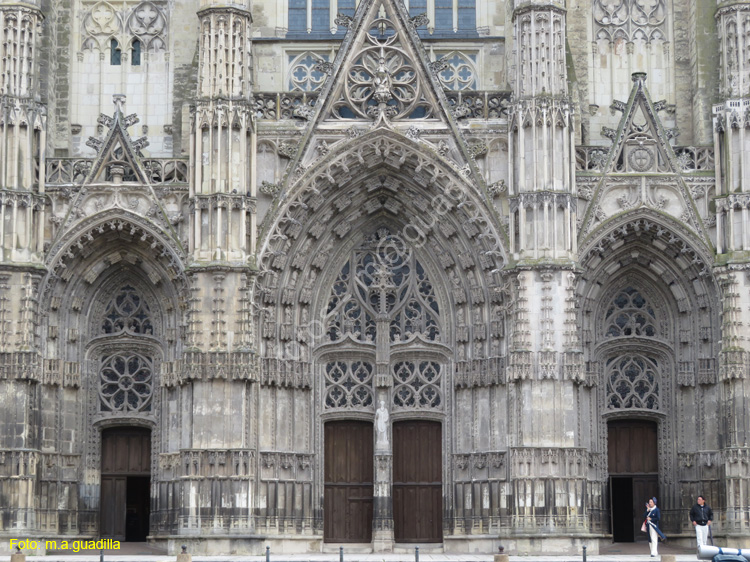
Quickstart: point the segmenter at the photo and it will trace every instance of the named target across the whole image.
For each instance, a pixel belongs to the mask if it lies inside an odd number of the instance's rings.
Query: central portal
[[[442,491],[441,446],[442,428],[439,422],[411,420],[393,423],[393,499],[394,537],[396,542],[419,543],[442,542]]]
[[[333,421],[325,423],[324,508],[324,542],[351,543],[370,543],[372,538],[373,504],[373,427],[371,422],[349,421]]]

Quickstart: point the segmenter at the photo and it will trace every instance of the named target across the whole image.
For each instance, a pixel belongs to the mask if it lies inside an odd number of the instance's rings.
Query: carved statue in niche
[[[380,405],[376,412],[375,419],[375,425],[377,433],[376,448],[379,449],[387,449],[389,444],[388,439],[388,429],[389,413],[385,405],[385,401],[381,400]]]

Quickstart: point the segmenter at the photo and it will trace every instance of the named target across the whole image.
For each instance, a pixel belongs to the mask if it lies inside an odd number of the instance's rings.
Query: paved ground
[[[144,543],[123,543],[123,548],[119,550],[104,550],[104,562],[175,562],[176,556],[169,556],[163,551]],[[617,543],[600,548],[600,554],[587,556],[587,562],[654,562],[648,553],[648,544],[644,542],[637,543]],[[449,554],[420,553],[419,562],[493,562],[493,554]],[[27,562],[100,562],[100,554],[62,553],[51,552],[46,556],[27,556]],[[352,554],[348,556],[345,552],[344,562],[415,562],[414,553],[402,554]],[[271,553],[271,562],[339,562],[339,554],[285,554],[276,556]],[[543,555],[515,556],[510,552],[510,562],[582,562],[582,555]],[[697,557],[694,549],[680,547],[668,544],[660,544],[659,553],[676,555],[677,562],[697,562]],[[196,556],[192,558],[193,562],[265,562],[265,556]],[[0,555],[0,562],[9,562],[10,557]]]

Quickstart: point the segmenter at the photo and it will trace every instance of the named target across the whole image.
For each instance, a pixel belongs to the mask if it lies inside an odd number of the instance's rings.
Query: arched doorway
[[[442,542],[442,471],[441,458],[442,426],[440,422],[419,420],[407,420],[393,423],[393,502],[394,536],[396,542],[419,543]]]
[[[326,422],[325,427],[324,505],[324,542],[357,543],[366,543],[372,540],[373,505],[373,426],[371,422],[348,420]]]
[[[101,494],[100,527],[101,536],[118,540],[140,542],[145,541],[149,533],[150,503],[150,489],[151,433],[149,429],[138,427],[119,427],[102,430]]]
[[[644,420],[629,419],[608,421],[608,462],[610,478],[610,493],[611,527],[614,542],[633,542],[639,539],[646,539],[645,534],[640,531],[646,500],[653,496],[658,496],[658,462],[657,425],[654,421]]]

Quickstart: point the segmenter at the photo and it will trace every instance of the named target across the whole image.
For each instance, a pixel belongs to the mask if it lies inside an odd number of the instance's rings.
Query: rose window
[[[360,55],[347,74],[343,100],[334,106],[338,117],[348,118],[352,117],[375,118],[383,107],[390,118],[412,117],[429,117],[431,110],[430,104],[425,100],[414,64],[406,52],[402,49],[399,35],[388,17],[379,17],[373,21],[360,50]]]
[[[102,410],[113,412],[131,411],[135,412],[151,410],[151,402],[153,387],[153,362],[151,358],[137,353],[117,353],[103,358],[99,378],[100,385],[99,392]]]

